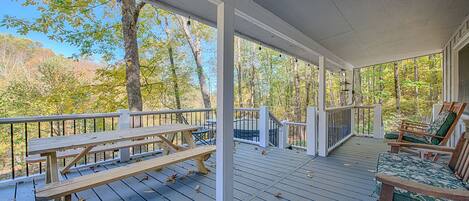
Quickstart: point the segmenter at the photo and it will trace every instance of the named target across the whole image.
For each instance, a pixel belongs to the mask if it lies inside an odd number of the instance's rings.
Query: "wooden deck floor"
[[[309,200],[376,200],[372,195],[374,188],[374,172],[376,164],[377,153],[385,151],[387,147],[379,140],[361,137],[353,137],[337,149],[327,158],[318,157],[314,158],[307,156],[303,151],[285,150],[270,147],[265,155],[261,155],[261,150],[252,145],[236,144],[235,162],[234,193],[235,200],[292,200],[296,201]],[[190,170],[196,169],[193,162],[186,162],[170,166],[158,172],[154,171],[121,180],[74,194],[73,200],[83,199],[87,201],[96,200],[199,200],[203,201],[215,199],[215,156],[205,162],[211,171],[208,175],[188,174]],[[23,201],[34,200],[34,189],[45,182],[42,178],[29,182],[18,183],[15,185],[0,187],[0,200],[10,200]],[[82,175],[113,168],[123,164],[117,163],[79,170],[66,175],[67,179]],[[175,183],[167,183],[167,178],[174,174],[178,175]]]

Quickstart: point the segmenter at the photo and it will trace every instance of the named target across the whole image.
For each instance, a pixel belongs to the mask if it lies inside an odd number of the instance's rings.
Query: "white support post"
[[[130,128],[130,114],[129,110],[124,109],[120,109],[119,111],[118,109],[119,117],[118,124],[118,128],[119,130],[126,129]],[[120,162],[125,162],[130,160],[130,148],[126,147],[128,148],[123,148],[119,149],[119,158]]]
[[[285,123],[287,121],[282,121],[281,124],[282,126],[279,138],[279,148],[285,149],[285,148],[289,146],[288,141],[289,129],[289,125]]]
[[[374,107],[374,124],[373,122],[374,127],[373,132],[373,136],[374,138],[383,139],[384,137],[384,130],[382,118],[382,106],[379,104],[375,104]]]
[[[225,0],[217,5],[217,125],[216,148],[217,152],[216,157],[216,201],[233,201],[233,195],[233,139],[233,115],[234,105],[233,101],[234,87],[233,77],[234,75],[234,21],[235,17],[234,10],[235,8],[233,0]]]
[[[307,110],[306,130],[306,134],[307,154],[308,155],[316,156],[317,152],[317,143],[318,145],[317,136],[317,109],[314,107],[308,107]]]
[[[323,156],[323,157],[327,156],[328,152],[327,143],[327,126],[326,105],[325,107],[326,99],[326,80],[325,71],[326,73],[325,64],[325,60],[324,56],[320,56],[319,59],[319,87],[318,108],[319,118],[318,123],[319,121],[318,128],[318,152],[319,156]]]
[[[269,114],[268,107],[264,106],[261,106],[259,112],[259,145],[264,148],[269,146]]]

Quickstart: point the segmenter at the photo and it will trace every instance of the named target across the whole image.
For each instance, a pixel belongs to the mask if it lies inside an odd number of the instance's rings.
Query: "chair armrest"
[[[430,134],[423,130],[417,131],[419,130],[408,129],[404,128],[400,128],[399,130],[400,132],[409,133],[417,135],[432,137],[442,139],[444,139],[444,136],[439,136]]]
[[[397,142],[388,142],[388,146],[389,144],[391,147],[391,151],[394,153],[398,153],[393,151],[393,150],[397,150],[401,147],[418,148],[430,150],[433,150],[442,152],[453,153],[455,149],[450,147],[436,145],[424,144],[415,143]]]
[[[446,198],[454,200],[469,200],[469,190],[459,190],[443,188],[440,188],[425,184],[423,184],[408,180],[395,176],[386,175],[382,173],[376,174],[376,179],[384,184],[406,190],[412,192],[418,193],[441,198]]]
[[[401,124],[412,125],[417,126],[428,127],[430,124],[422,122],[418,122],[406,120],[402,120],[401,123]]]
[[[423,129],[417,130],[418,129],[413,129],[399,128],[399,131],[405,133],[409,133],[417,135],[431,135],[428,133]]]

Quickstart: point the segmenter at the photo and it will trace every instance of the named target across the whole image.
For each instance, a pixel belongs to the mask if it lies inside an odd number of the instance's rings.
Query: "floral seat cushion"
[[[416,182],[438,187],[452,189],[458,189],[465,190],[465,184],[460,180],[455,177],[453,172],[449,168],[447,164],[421,159],[415,156],[402,154],[384,153],[380,153],[377,166],[377,173],[383,173],[387,175],[396,176]],[[440,199],[407,191],[399,188],[395,188],[394,193],[394,200],[420,200],[424,201],[433,200],[447,200],[445,199]],[[381,182],[377,182],[377,193],[379,194],[381,186]]]

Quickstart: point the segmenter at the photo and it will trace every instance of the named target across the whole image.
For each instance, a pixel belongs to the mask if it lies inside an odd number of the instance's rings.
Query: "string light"
[[[299,59],[295,58],[295,62],[298,62],[298,60]]]
[[[262,48],[260,45],[258,48],[259,51],[263,49]]]
[[[279,57],[282,57],[282,54],[279,54]]]
[[[191,24],[190,16],[188,16],[187,25],[190,26]]]

